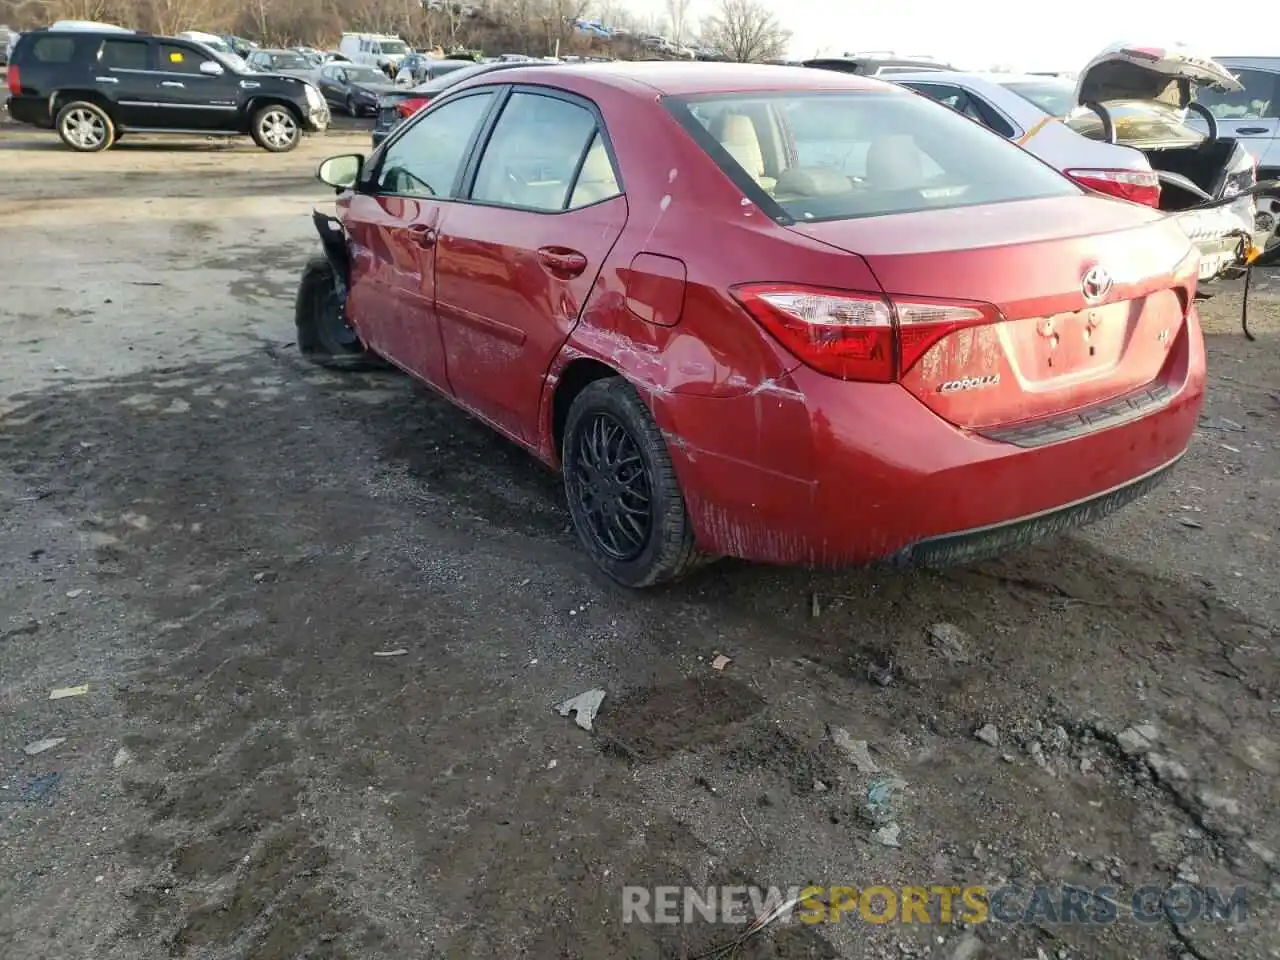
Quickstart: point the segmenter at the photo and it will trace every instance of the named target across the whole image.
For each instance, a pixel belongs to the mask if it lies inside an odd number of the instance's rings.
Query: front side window
[[[463,97],[440,106],[424,115],[389,146],[382,161],[377,179],[377,187],[380,192],[419,197],[452,197],[472,141],[492,102],[493,93],[486,92]]]
[[[1196,95],[1196,100],[1209,109],[1215,118],[1227,120],[1256,120],[1280,116],[1280,105],[1277,101],[1277,95],[1280,91],[1280,74],[1251,70],[1242,70],[1234,75],[1244,87],[1244,91],[1228,92],[1210,89],[1200,89]]]
[[[161,44],[159,48],[159,69],[169,72],[189,74],[199,74],[199,64],[208,58],[200,54],[193,48],[169,44]]]
[[[758,95],[706,96],[669,104],[712,155],[739,183],[748,178],[792,219],[811,221],[863,217],[1079,194],[1079,189],[1057,172],[1000,137],[939,105],[902,91],[833,93],[814,91],[782,91]]]
[[[596,133],[595,116],[584,107],[558,98],[526,93],[514,93],[506,104],[480,161],[472,194],[475,200],[534,210],[559,211],[564,209],[578,168]]]

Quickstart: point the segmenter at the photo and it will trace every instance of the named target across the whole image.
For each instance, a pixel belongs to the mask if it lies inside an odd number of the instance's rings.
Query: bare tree
[[[721,0],[716,13],[705,21],[703,27],[705,39],[731,60],[739,62],[761,62],[782,57],[785,53],[791,37],[790,32],[782,28],[773,13],[758,0]]]
[[[671,30],[670,39],[677,45],[682,43],[688,6],[687,0],[666,0],[666,10],[670,20]]]

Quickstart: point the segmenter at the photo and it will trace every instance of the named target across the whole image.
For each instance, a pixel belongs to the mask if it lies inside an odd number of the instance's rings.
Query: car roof
[[[768,92],[790,90],[883,90],[887,84],[873,78],[807,68],[752,64],[663,61],[614,61],[603,63],[561,64],[554,75],[572,81],[575,89],[586,91],[593,86],[647,95],[655,91],[663,95],[674,96],[738,92]],[[520,68],[512,68],[506,82],[518,83],[523,80]],[[535,76],[543,77],[540,70]]]
[[[910,80],[945,82],[947,78],[960,81],[974,80],[1001,85],[1009,83],[1049,83],[1058,82],[1072,87],[1074,82],[1061,78],[1042,75],[974,71],[970,72],[960,71],[931,71],[895,73],[891,75],[895,81]]]

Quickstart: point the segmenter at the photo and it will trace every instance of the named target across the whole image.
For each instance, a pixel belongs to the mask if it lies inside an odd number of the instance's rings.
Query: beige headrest
[[[714,134],[723,147],[743,168],[751,177],[761,177],[764,172],[764,159],[754,125],[750,117],[743,114],[727,112],[720,116]]]

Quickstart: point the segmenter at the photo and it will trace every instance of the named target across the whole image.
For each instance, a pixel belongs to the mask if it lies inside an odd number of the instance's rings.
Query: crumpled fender
[[[349,291],[350,277],[350,260],[347,235],[344,227],[338,219],[315,209],[313,213],[313,222],[320,237],[323,253],[333,269],[336,289],[341,300],[345,303]]]

